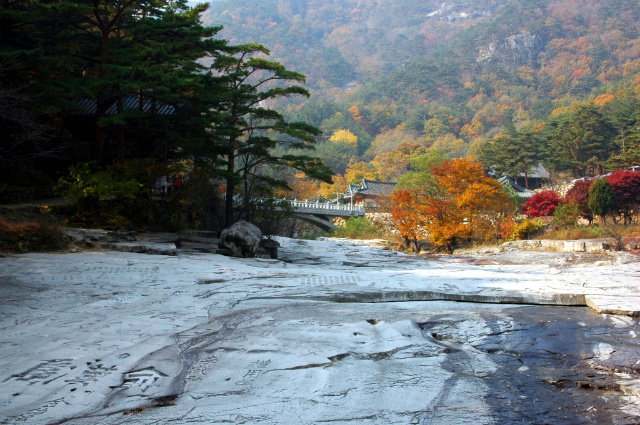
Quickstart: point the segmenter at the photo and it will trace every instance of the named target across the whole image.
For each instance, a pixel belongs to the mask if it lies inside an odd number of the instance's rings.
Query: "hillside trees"
[[[381,152],[379,145],[400,144],[395,129],[402,125],[426,146],[438,146],[457,156],[475,152],[480,141],[493,139],[513,124],[518,130],[535,127],[553,115],[553,119],[565,118],[574,103],[595,99],[594,105],[605,115],[620,107],[619,93],[624,86],[632,85],[640,65],[636,16],[640,15],[638,5],[633,2],[574,0],[535,3],[522,1],[451,2],[453,11],[482,8],[496,13],[442,23],[447,11],[437,17],[409,12],[414,18],[409,20],[389,14],[389,10],[421,10],[434,4],[415,1],[379,4],[346,0],[333,9],[323,4],[307,3],[295,7],[284,1],[274,1],[256,11],[241,0],[243,6],[224,14],[222,3],[213,6],[240,40],[283,39],[295,27],[295,36],[277,43],[276,56],[304,71],[317,92],[317,107],[306,105],[301,107],[329,137],[337,128],[347,128],[360,138],[356,160],[369,160]],[[554,166],[561,172],[598,174],[603,163],[619,146],[604,147],[604,156],[585,145],[597,142],[575,134],[571,139],[561,140],[545,158],[557,156]],[[638,161],[636,110],[636,86],[625,111],[614,115],[614,136],[601,139],[610,141],[621,135],[616,142],[624,147],[616,164],[627,166]],[[321,67],[308,59],[323,56],[309,51],[337,49],[354,70],[359,84],[328,86],[326,77],[316,75]],[[576,158],[569,145],[578,138],[587,158]],[[404,32],[415,24],[420,28],[420,37]],[[383,79],[372,79],[369,70],[375,70],[376,77],[384,70]],[[264,9],[277,9],[276,17],[269,17]],[[357,42],[348,44],[347,39],[364,34]],[[419,48],[414,44],[420,40],[428,44]],[[372,150],[365,154],[368,143],[373,142]],[[378,29],[364,28],[364,22]],[[388,54],[389,49],[405,53]],[[349,116],[354,105],[358,112]],[[253,27],[246,22],[261,23]],[[455,26],[456,34],[448,37]]]
[[[397,189],[405,189],[411,191],[418,191],[430,197],[436,190],[436,182],[432,174],[432,169],[451,159],[442,151],[436,149],[432,149],[423,154],[409,160],[411,170],[406,173],[398,180]]]
[[[371,158],[383,153],[392,151],[398,148],[400,145],[410,143],[417,143],[418,137],[416,133],[407,130],[405,125],[401,125],[391,130],[384,130],[375,137],[365,155]]]
[[[484,144],[481,151],[480,159],[498,176],[505,175],[515,180],[522,173],[525,179],[525,188],[529,190],[529,182],[528,177],[533,168],[537,166],[544,157],[544,141],[539,133],[530,128],[526,128],[511,134],[506,134],[496,138],[489,142]]]
[[[389,152],[385,152],[378,155],[371,160],[370,164],[376,169],[380,179],[387,182],[396,181],[409,170],[410,166],[409,164],[411,160],[426,153],[426,149],[422,146],[416,143],[403,143],[394,150]]]
[[[615,136],[615,130],[595,105],[591,104],[583,104],[576,107],[575,111],[564,114],[552,119],[548,124],[550,143],[551,159],[556,169],[570,171],[574,177],[582,177],[589,174],[594,175],[603,173],[605,164],[611,154],[613,147],[612,140]]]

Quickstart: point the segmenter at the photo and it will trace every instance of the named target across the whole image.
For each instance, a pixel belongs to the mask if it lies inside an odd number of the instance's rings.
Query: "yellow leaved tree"
[[[330,142],[347,144],[357,149],[358,143],[358,137],[353,133],[349,130],[345,129],[337,129],[332,135],[329,139]]]

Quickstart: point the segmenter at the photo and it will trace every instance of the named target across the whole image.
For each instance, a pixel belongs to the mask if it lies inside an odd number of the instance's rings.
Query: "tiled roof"
[[[357,192],[358,194],[376,196],[390,196],[395,188],[397,183],[393,182],[381,182],[363,179],[360,187]]]
[[[538,163],[538,165],[532,168],[530,172],[528,174],[528,178],[535,178],[548,179],[550,176],[549,172],[541,165],[543,164]],[[524,173],[520,173],[518,177],[524,177],[525,175]]]
[[[141,105],[142,111],[147,112],[153,111],[159,115],[170,115],[174,114],[176,109],[174,106],[153,101],[147,97],[144,98],[140,106],[138,96],[134,95],[130,95],[123,98],[122,108],[126,110],[139,110]],[[97,103],[95,99],[83,99],[75,102],[76,108],[70,111],[70,115],[89,116],[95,115],[97,111]],[[117,114],[117,103],[115,102],[108,107],[106,114],[108,116],[112,116]]]
[[[497,180],[500,183],[505,186],[506,186],[508,183],[521,198],[528,199],[532,197],[535,193],[534,191],[528,190],[514,182],[511,178],[505,176]]]

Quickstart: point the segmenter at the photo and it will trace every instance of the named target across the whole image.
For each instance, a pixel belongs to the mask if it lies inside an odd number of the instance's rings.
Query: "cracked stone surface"
[[[280,238],[280,260],[233,258],[179,251],[177,256],[159,256],[107,251],[66,254],[30,254],[0,259],[0,424],[323,424],[589,424],[593,423],[636,424],[640,421],[640,328],[633,301],[639,294],[640,265],[636,257],[569,253],[497,253],[456,257],[418,258],[342,241],[302,241]],[[611,307],[605,315],[596,312]]]

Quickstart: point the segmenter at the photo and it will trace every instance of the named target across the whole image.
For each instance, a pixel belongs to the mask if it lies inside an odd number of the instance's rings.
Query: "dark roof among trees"
[[[130,95],[122,98],[122,110],[138,110],[144,112],[153,112],[159,115],[173,115],[177,109],[173,106],[147,98],[141,99],[136,95]],[[97,101],[94,99],[83,99],[75,102],[75,108],[69,111],[69,115],[86,116],[92,116],[97,114]],[[106,116],[112,116],[118,114],[118,106],[115,100],[108,108],[106,112]]]
[[[390,196],[395,188],[397,183],[395,182],[382,182],[363,179],[360,187],[357,193],[362,195],[381,196]]]
[[[510,186],[521,198],[528,199],[532,197],[535,193],[535,192],[527,189],[517,184],[514,180],[506,176],[504,176],[496,180],[504,186],[510,185]]]

